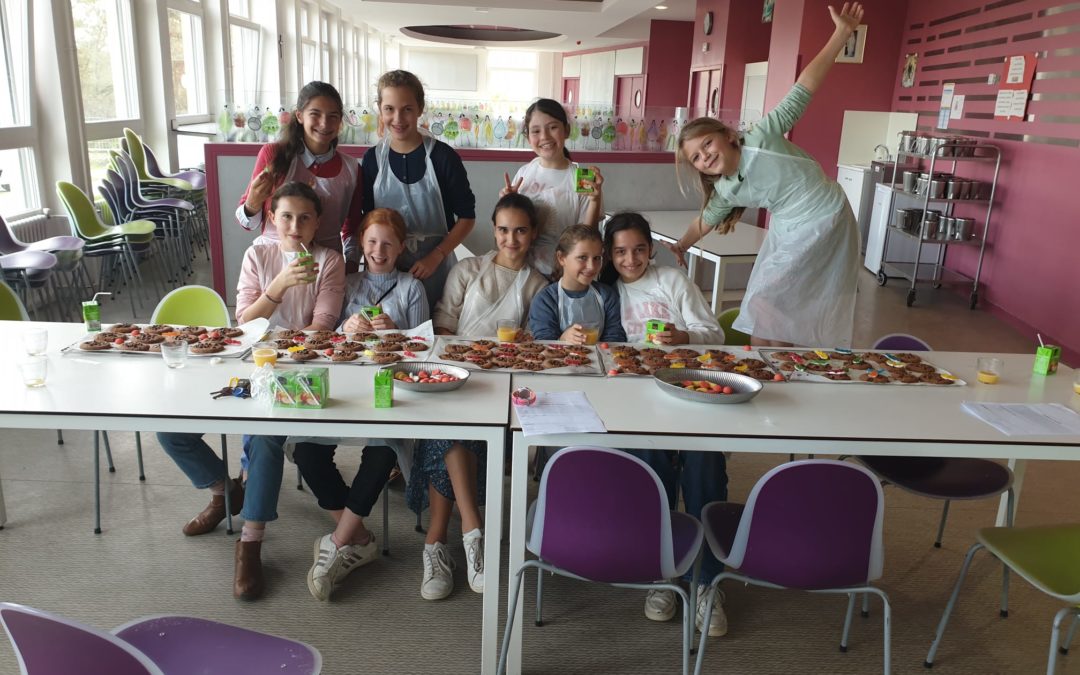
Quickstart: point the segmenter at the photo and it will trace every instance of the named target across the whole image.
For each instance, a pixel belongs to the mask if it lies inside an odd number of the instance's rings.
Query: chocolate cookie
[[[439,359],[461,362],[465,360],[464,354],[459,352],[457,353],[448,351],[439,355]]]
[[[224,346],[219,342],[208,340],[204,340],[190,345],[189,350],[194,354],[210,354],[220,352],[224,350]]]
[[[556,358],[549,358],[544,360],[541,364],[544,369],[551,369],[565,367],[565,363],[562,359]]]
[[[106,332],[101,332],[92,339],[97,342],[113,343],[117,339],[126,339],[124,334],[108,331]]]
[[[356,360],[358,356],[355,351],[345,350],[337,349],[339,350],[334,350],[333,355],[330,357],[333,362],[347,362]]]
[[[141,329],[143,333],[158,334],[166,332],[169,332],[173,330],[172,326],[161,324],[153,324],[145,327]]]
[[[512,368],[519,362],[516,358],[509,356],[497,356],[490,361],[497,367],[502,368]]]
[[[316,339],[313,335],[303,342],[305,347],[310,350],[321,351],[332,347],[332,343],[327,339]]]
[[[94,340],[96,341],[90,341],[82,342],[79,346],[80,350],[91,351],[97,351],[108,350],[112,348],[112,344],[102,341],[101,342]]]
[[[382,340],[386,341],[395,342],[404,342],[408,340],[407,336],[401,333],[395,332],[390,333],[382,334]]]
[[[295,337],[304,335],[302,331],[287,329],[282,329],[273,332],[271,336],[273,339],[284,340],[290,340]]]
[[[378,364],[387,364],[396,362],[401,360],[402,356],[400,354],[391,352],[376,353],[372,358],[373,361]]]
[[[309,361],[318,358],[318,354],[314,351],[305,349],[290,352],[289,356],[292,360],[299,361]]]
[[[426,343],[418,341],[409,341],[404,344],[404,349],[412,352],[416,352],[425,351],[429,349],[428,345]]]
[[[451,344],[448,344],[445,349],[446,353],[463,354],[473,350],[471,345],[462,343],[455,343]]]
[[[138,329],[138,326],[131,324],[122,323],[118,324],[114,324],[108,328],[108,332],[115,333],[129,334],[133,331]]]
[[[120,344],[116,344],[115,348],[119,350],[125,351],[142,352],[149,351],[149,345],[145,343],[141,343],[133,339]]]

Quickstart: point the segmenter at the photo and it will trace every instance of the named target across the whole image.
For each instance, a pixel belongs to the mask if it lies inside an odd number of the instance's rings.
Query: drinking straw
[[[1041,347],[1045,347],[1045,345],[1040,333],[1037,333],[1037,337],[1039,341]]]

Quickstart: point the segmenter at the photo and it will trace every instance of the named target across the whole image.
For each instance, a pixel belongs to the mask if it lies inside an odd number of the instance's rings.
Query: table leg
[[[1014,516],[1019,510],[1019,506],[1022,487],[1026,472],[1027,460],[1009,459],[1007,465],[1013,473],[1014,477],[1012,488],[1014,496]],[[999,499],[999,504],[995,524],[996,526],[1001,527],[1006,526],[1008,522],[1007,518],[1008,508],[1008,493],[1003,493]]]
[[[529,469],[528,465],[529,445],[520,431],[515,431],[513,438],[508,564],[508,583],[512,584],[517,570],[524,561],[527,511],[527,494]],[[511,675],[521,675],[523,598],[523,591],[519,596],[508,652],[506,674]]]
[[[722,256],[718,261],[714,263],[714,274],[711,298],[711,307],[714,317],[718,312],[721,305],[724,292],[724,282],[726,273],[727,263]]]
[[[6,523],[6,511],[4,498],[2,486],[2,481],[0,481],[0,529],[2,529]]]
[[[496,672],[498,653],[502,635],[499,631],[499,590],[501,569],[500,565],[503,515],[504,449],[504,429],[494,429],[487,441],[487,459],[484,555],[484,580],[481,671],[483,675],[492,675]]]

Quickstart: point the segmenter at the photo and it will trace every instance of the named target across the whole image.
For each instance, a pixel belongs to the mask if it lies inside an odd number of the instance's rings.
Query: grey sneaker
[[[333,591],[337,589],[348,574],[357,568],[373,561],[379,557],[380,553],[374,534],[366,545],[348,545],[338,548],[332,540],[331,535],[327,534],[316,539],[314,545],[314,563],[307,574],[307,584],[310,592],[318,600],[328,600]]]
[[[463,540],[466,557],[468,583],[474,592],[483,594],[484,590],[484,563],[483,530],[475,529],[463,535]]]
[[[705,606],[709,592],[716,592],[709,623],[708,632],[709,637],[717,637],[726,635],[728,628],[728,622],[723,606],[725,599],[724,593],[718,589],[714,591],[711,585],[698,585],[698,591],[697,608],[695,621],[698,631],[702,631],[702,626],[704,622]]]
[[[454,563],[450,557],[445,545],[438,541],[429,549],[426,545],[422,554],[424,573],[421,588],[421,597],[426,600],[436,600],[443,599],[449,596],[453,589],[453,575]]]
[[[648,591],[645,601],[644,610],[645,615],[648,619],[661,622],[671,620],[675,615],[677,610],[678,604],[677,598],[675,592],[665,589],[655,589]]]

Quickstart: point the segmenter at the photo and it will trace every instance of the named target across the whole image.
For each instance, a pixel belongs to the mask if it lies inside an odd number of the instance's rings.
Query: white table
[[[486,441],[488,452],[487,491],[496,497],[487,503],[486,517],[490,523],[502,523],[502,493],[505,432],[509,422],[509,374],[484,372],[450,395],[417,394],[396,387],[392,409],[373,408],[373,366],[331,365],[331,404],[320,410],[294,410],[266,407],[254,401],[228,397],[216,400],[207,395],[227,384],[230,377],[249,375],[254,365],[231,357],[214,366],[207,358],[189,358],[185,368],[171,371],[155,356],[75,351],[64,354],[59,351],[85,334],[81,324],[2,321],[0,325],[0,345],[11,354],[22,354],[21,333],[30,326],[49,329],[48,374],[45,387],[34,389],[21,386],[16,358],[0,359],[0,428],[29,428],[151,432],[155,431],[350,437],[460,439]],[[499,573],[486,580],[482,634],[482,671],[494,673],[499,643],[498,624]],[[498,571],[502,527],[486,527],[485,568]],[[5,523],[0,493],[0,525]]]
[[[1080,436],[1008,437],[959,409],[964,400],[1032,403],[1051,402],[1067,404],[1080,412],[1080,396],[1072,393],[1073,370],[1064,366],[1053,376],[1032,375],[1033,355],[999,354],[1005,364],[1000,384],[932,387],[857,384],[769,383],[755,399],[739,405],[709,405],[680,400],[663,393],[649,378],[599,378],[514,375],[513,387],[528,386],[537,391],[583,390],[609,430],[607,434],[561,434],[525,438],[514,415],[508,571],[510,584],[524,557],[529,448],[586,444],[623,448],[753,452],[1005,458],[1015,473],[1014,489],[1018,501],[1027,459],[1080,460]],[[985,354],[932,352],[931,362],[974,384],[976,357]],[[522,606],[518,604],[506,672],[516,675],[521,672],[521,634]],[[1004,521],[1004,497],[998,513],[999,523]],[[489,503],[500,496],[488,492]]]
[[[713,263],[714,267],[711,307],[715,315],[722,302],[740,300],[745,292],[741,290],[724,291],[727,267],[732,264],[754,264],[767,233],[766,229],[739,221],[732,232],[722,235],[712,231],[688,250],[688,275],[694,279],[695,262],[698,257]],[[680,240],[699,213],[695,211],[647,211],[641,213],[649,221],[653,238],[666,243],[674,243]]]

